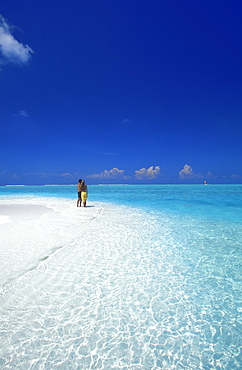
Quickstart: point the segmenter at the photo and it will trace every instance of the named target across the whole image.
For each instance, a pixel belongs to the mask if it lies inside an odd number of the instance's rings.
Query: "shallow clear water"
[[[18,243],[21,253],[28,252],[22,262],[14,265],[6,281],[2,284],[0,300],[1,314],[1,334],[0,369],[39,369],[242,369],[242,283],[241,279],[242,253],[242,185],[228,185],[160,185],[148,186],[111,185],[107,186],[89,186],[89,208],[75,208],[76,186],[0,187],[0,202],[16,204],[23,202],[54,207],[55,212],[44,213],[36,227],[34,235],[26,241],[26,233],[18,234]],[[15,244],[11,260],[18,259]],[[5,238],[9,251],[14,247]]]

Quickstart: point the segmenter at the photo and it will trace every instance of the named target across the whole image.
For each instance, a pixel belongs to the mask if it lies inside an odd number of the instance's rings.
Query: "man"
[[[77,207],[78,207],[80,203],[80,207],[81,205],[81,193],[82,179],[79,179],[78,181],[77,188],[78,194]]]

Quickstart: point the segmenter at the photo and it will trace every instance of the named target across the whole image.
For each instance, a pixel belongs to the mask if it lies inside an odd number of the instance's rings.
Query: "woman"
[[[88,197],[88,192],[87,185],[86,185],[84,180],[82,180],[81,187],[81,200],[83,203],[84,207],[86,207],[86,201]]]

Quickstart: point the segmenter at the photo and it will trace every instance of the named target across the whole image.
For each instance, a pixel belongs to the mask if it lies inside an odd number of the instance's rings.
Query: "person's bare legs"
[[[81,206],[81,198],[78,198],[77,203],[77,208],[80,203],[80,208]]]

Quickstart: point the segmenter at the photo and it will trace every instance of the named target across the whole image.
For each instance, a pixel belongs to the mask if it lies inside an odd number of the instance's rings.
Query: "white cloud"
[[[10,62],[18,64],[24,64],[28,62],[31,57],[31,55],[33,51],[28,45],[24,45],[16,40],[12,34],[11,33],[11,28],[13,28],[9,26],[7,22],[1,14],[0,17],[0,49],[1,63],[5,63]]]
[[[190,166],[186,164],[185,164],[183,168],[179,173],[180,178],[194,177],[195,174],[194,173],[191,166]]]
[[[26,111],[22,110],[18,112],[20,113],[19,114],[20,116],[29,117],[29,116]]]
[[[13,116],[14,116],[17,117],[15,116],[29,117],[28,113],[24,110],[19,111],[17,114],[13,114]]]
[[[231,177],[231,178],[236,179],[240,179],[241,177],[241,176],[236,174],[232,174]]]
[[[64,177],[69,177],[73,178],[74,176],[70,173],[63,173],[59,176]]]
[[[121,122],[124,124],[132,123],[132,120],[131,120],[127,118],[128,119],[125,119]]]
[[[141,168],[140,170],[136,170],[135,173],[135,177],[138,179],[153,179],[157,177],[160,173],[160,167],[158,166],[150,166],[150,167],[146,169],[147,168]]]
[[[179,177],[182,179],[195,178],[201,178],[204,176],[200,173],[196,174],[193,170],[191,166],[187,164],[185,164],[183,168],[179,173]]]
[[[123,177],[124,173],[124,170],[119,170],[117,167],[110,170],[105,170],[99,174],[95,174],[87,176],[87,177],[92,178],[108,179],[113,178]]]
[[[68,174],[52,173],[45,173],[37,172],[35,173],[24,173],[20,176],[36,176],[41,178],[56,177],[61,177],[66,175]]]
[[[216,176],[210,171],[209,170],[206,176],[206,177],[211,178],[216,178]]]
[[[121,153],[111,152],[104,152],[104,155],[115,156],[119,156],[120,154]]]

